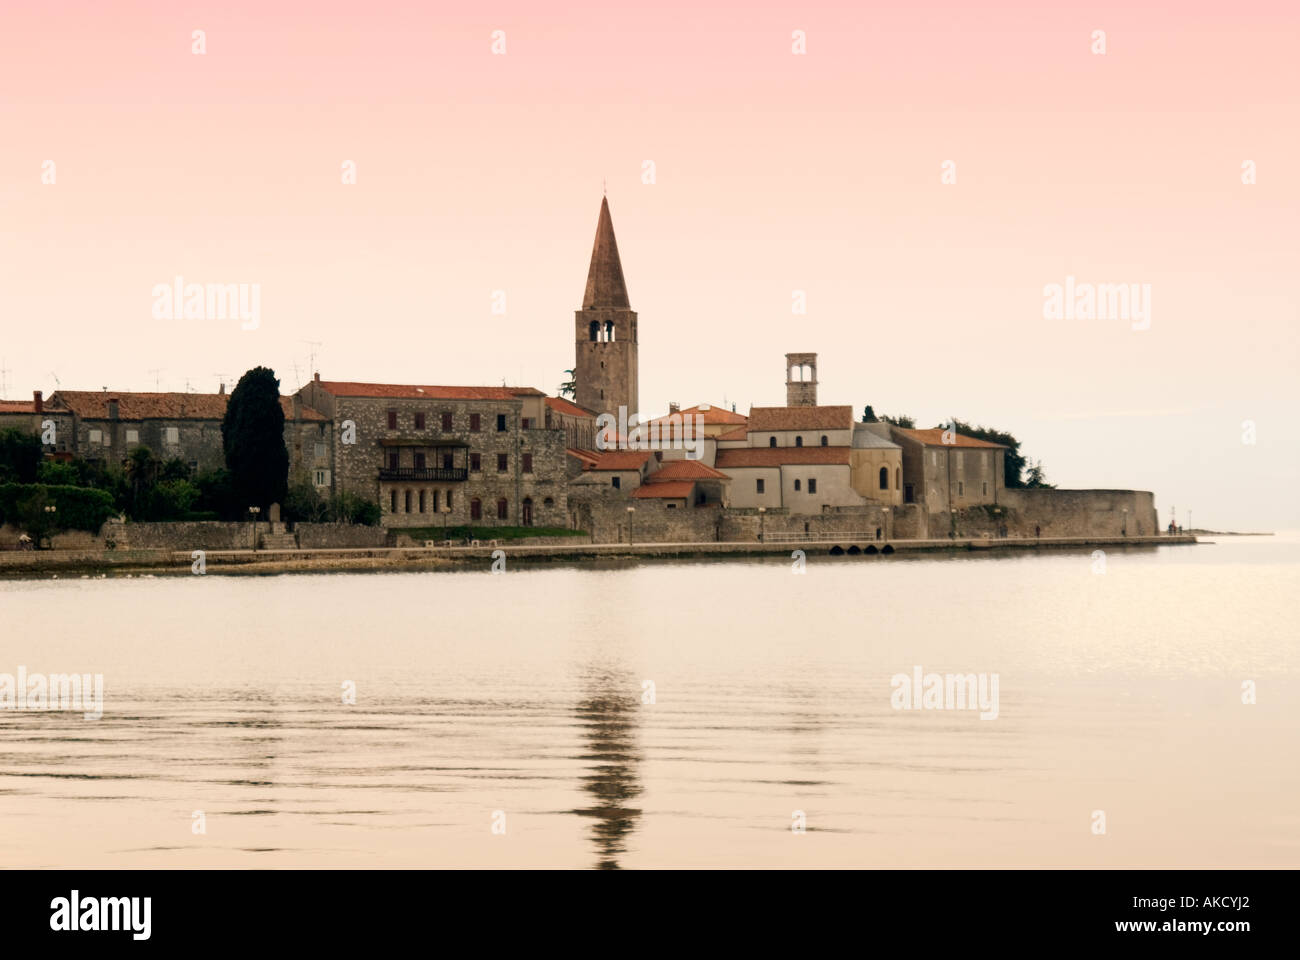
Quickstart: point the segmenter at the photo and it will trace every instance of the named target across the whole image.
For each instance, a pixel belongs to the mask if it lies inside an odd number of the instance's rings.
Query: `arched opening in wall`
[[[857,545],[851,545],[846,552],[850,555],[858,555],[862,552]]]
[[[533,526],[533,502],[531,498],[525,498],[522,502],[522,526]]]
[[[881,550],[881,555],[886,555],[895,553],[895,549],[890,544],[886,544]]]
[[[615,342],[616,338],[614,321],[606,321],[605,328],[605,335],[606,342]]]
[[[887,467],[882,466],[879,471],[879,488],[882,490],[887,490],[889,486],[889,476]]]
[[[554,499],[551,497],[546,497],[544,500],[544,507],[550,508],[554,506]]]
[[[829,552],[831,556],[838,556],[844,554],[844,550],[841,546],[837,545],[831,548]]]
[[[508,520],[508,501],[504,498],[497,499],[497,520]]]
[[[589,323],[589,338],[591,342],[597,342],[599,333],[599,322],[594,320]]]
[[[801,480],[796,478],[793,482],[793,489],[797,492],[801,490]]]
[[[480,499],[476,497],[471,499],[470,504],[470,519],[473,521],[478,521],[482,519],[482,504]]]
[[[802,448],[803,444],[802,436],[796,436],[796,441],[795,446]]]
[[[824,447],[828,446],[828,438],[825,434],[820,437],[820,446]]]
[[[390,490],[390,513],[397,513],[397,490]]]
[[[769,447],[774,448],[777,444],[777,437],[773,436],[769,438]]]
[[[875,555],[878,553],[878,549],[873,545],[868,545],[864,552],[868,555]]]

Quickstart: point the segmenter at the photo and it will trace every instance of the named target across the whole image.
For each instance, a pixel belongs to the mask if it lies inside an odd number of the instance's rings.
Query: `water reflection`
[[[603,672],[592,677],[593,693],[576,705],[575,713],[582,725],[588,752],[577,758],[588,764],[588,772],[582,778],[584,790],[591,795],[593,805],[573,811],[578,815],[592,818],[592,836],[597,855],[595,866],[600,869],[619,869],[619,856],[626,853],[626,840],[635,828],[642,811],[628,804],[642,794],[642,786],[635,770],[642,759],[636,743],[637,713],[641,708],[634,678],[626,673]]]

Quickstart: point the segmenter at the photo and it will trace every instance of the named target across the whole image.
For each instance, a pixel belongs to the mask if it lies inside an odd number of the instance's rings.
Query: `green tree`
[[[271,503],[283,502],[286,493],[289,457],[284,440],[284,414],[280,402],[279,381],[271,369],[259,366],[245,373],[230,396],[222,426],[223,448],[236,503],[242,509],[257,505],[265,513]]]
[[[875,414],[871,405],[868,405],[864,407],[861,423],[874,423],[879,421]]]
[[[0,431],[0,482],[35,483],[37,476],[38,467],[43,457],[43,453],[39,436],[16,428],[7,428]]]
[[[330,512],[330,505],[322,498],[314,485],[307,478],[302,478],[288,487],[284,508],[284,519],[296,522],[321,522],[327,519]]]
[[[46,509],[50,504],[47,492],[43,487],[33,487],[31,492],[17,502],[16,511],[19,524],[32,538],[36,548],[40,549],[42,541],[57,530],[57,512],[52,512]]]
[[[905,415],[898,415],[894,416],[886,415],[880,415],[879,420],[904,429],[915,429],[915,421],[913,417]]]
[[[82,485],[82,472],[71,463],[51,460],[44,460],[38,466],[36,482],[47,485],[58,485],[77,486]]]
[[[1019,488],[1035,485],[1027,482],[1023,474],[1028,463],[1027,458],[1020,452],[1020,441],[1012,434],[992,428],[974,425],[955,419],[952,427],[960,434],[1000,444],[1007,448],[1004,457],[1004,485],[1009,488]],[[1040,463],[1038,470],[1038,486],[1048,486],[1045,482]],[[948,424],[940,424],[937,428],[947,428]]]
[[[1041,461],[1035,461],[1030,467],[1026,476],[1024,486],[1028,488],[1037,488],[1056,489],[1055,485],[1047,482],[1041,463]]]
[[[566,369],[564,372],[568,379],[561,383],[557,391],[561,397],[569,397],[572,401],[576,396],[576,381],[574,369]]]

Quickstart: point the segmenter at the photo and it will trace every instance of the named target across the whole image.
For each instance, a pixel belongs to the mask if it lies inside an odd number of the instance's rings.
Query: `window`
[[[473,521],[479,521],[482,517],[482,505],[479,498],[472,498],[470,504],[470,519]]]
[[[959,480],[958,487],[958,495],[964,495],[964,483]]]
[[[591,342],[597,342],[599,327],[598,321],[592,320],[589,325],[589,338]]]
[[[987,495],[987,482],[982,482],[982,495]]]
[[[618,489],[621,487],[621,478],[618,476],[612,476],[611,483],[613,488]]]
[[[326,458],[327,454],[327,447],[325,443],[317,441],[318,442],[314,442],[314,458],[317,460],[322,460]]]
[[[554,506],[554,499],[551,497],[546,497],[544,500],[544,506],[549,508]]]
[[[502,498],[497,500],[497,520],[508,520],[508,501],[504,498]]]
[[[128,429],[125,433],[127,443],[139,443],[139,434],[138,430],[132,429]]]
[[[392,430],[397,430],[397,410],[387,410],[387,429]]]
[[[532,526],[533,522],[533,501],[529,498],[525,498],[522,502],[522,514],[521,521],[523,526]]]
[[[879,471],[879,489],[884,490],[888,490],[888,471],[887,467],[882,466]]]
[[[802,448],[803,444],[802,436],[796,436],[795,446]]]
[[[470,413],[470,428],[471,432],[479,432],[481,429],[481,414],[477,413]]]
[[[411,503],[412,499],[410,490],[409,489],[404,492],[404,512],[409,513],[411,512]]]
[[[522,418],[521,423],[521,430],[527,430],[531,429],[531,418]]]
[[[414,426],[416,430],[424,430],[426,425],[425,416],[425,412],[416,412],[414,415]]]
[[[423,452],[416,452],[414,455],[414,468],[421,470],[426,468],[426,454]]]
[[[674,509],[678,507],[676,503],[669,502],[665,504],[665,509]]]
[[[773,436],[769,438],[769,447],[775,448],[777,444],[777,437]]]
[[[451,490],[447,490],[445,497],[445,504],[448,511],[452,510],[453,504],[453,495]]]
[[[88,434],[88,442],[92,444],[101,444],[103,441],[103,435],[101,430],[90,430]]]
[[[165,443],[168,445],[175,445],[179,444],[179,429],[175,427],[169,427],[165,429]]]
[[[425,513],[426,503],[426,495],[424,490],[420,490],[418,497],[418,513]],[[436,510],[436,502],[435,504],[435,512]]]
[[[822,435],[820,439],[820,446],[824,447],[828,446],[828,438],[826,435]]]
[[[799,479],[795,479],[793,483],[793,488],[796,492],[801,490],[801,482]]]
[[[470,453],[470,470],[473,472],[479,472],[481,469],[481,454],[477,453]]]
[[[901,488],[901,468],[895,467],[895,489]]]
[[[533,473],[532,457],[532,453],[523,453],[523,460],[522,469],[524,473]]]
[[[449,452],[445,452],[442,456],[442,465],[444,469],[452,469],[454,462],[453,454]]]
[[[314,485],[318,487],[325,487],[329,485],[330,481],[330,470],[318,469],[314,471]]]
[[[399,468],[399,452],[395,450],[388,452],[388,469],[395,470]]]
[[[439,509],[439,492],[435,489],[432,494],[432,512],[437,513]],[[423,497],[423,492],[421,496]]]
[[[397,513],[397,493],[395,489],[390,492],[390,513]]]
[[[808,481],[808,492],[811,494],[815,494],[817,491],[817,480],[814,478],[810,478]]]
[[[496,428],[497,432],[506,432],[507,428],[507,414],[497,414],[496,421]]]
[[[444,433],[453,431],[453,416],[452,412],[443,412],[441,415],[441,429]]]
[[[508,472],[508,454],[501,453],[497,455],[497,468],[498,472]]]

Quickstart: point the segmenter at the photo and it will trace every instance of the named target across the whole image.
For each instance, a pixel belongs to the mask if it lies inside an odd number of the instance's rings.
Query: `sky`
[[[39,389],[212,390],[259,363],[275,368],[287,393],[318,369],[324,379],[435,384],[521,384],[554,392],[573,363],[574,311],[580,306],[602,192],[607,191],[639,335],[641,412],[662,414],[670,403],[783,404],[785,352],[818,352],[819,401],[914,416],[923,427],[954,417],[1012,432],[1058,486],[1154,490],[1161,518],[1221,529],[1300,528],[1300,454],[1286,424],[1297,405],[1300,237],[1300,67],[1294,53],[1300,5],[1275,2],[920,2],[911,4],[514,2],[474,3],[75,2],[7,0],[0,15],[0,387],[10,400]],[[159,317],[158,286],[184,283],[259,285],[259,319]],[[1045,288],[1075,284],[1137,284],[1150,316],[1047,316]]]

